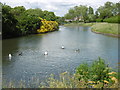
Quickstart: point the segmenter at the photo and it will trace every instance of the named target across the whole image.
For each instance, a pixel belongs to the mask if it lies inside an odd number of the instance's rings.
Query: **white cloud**
[[[84,5],[91,6],[95,9],[96,9],[100,6],[105,4],[104,3],[108,1],[108,0],[3,0],[5,1],[1,0],[3,1],[0,0],[0,2],[5,3],[11,6],[11,7],[20,6],[24,6],[28,9],[29,8],[40,8],[44,10],[47,10],[55,12],[55,14],[59,16],[63,16],[68,11],[70,7],[73,7],[77,5]],[[119,2],[119,0],[109,0],[111,2]]]

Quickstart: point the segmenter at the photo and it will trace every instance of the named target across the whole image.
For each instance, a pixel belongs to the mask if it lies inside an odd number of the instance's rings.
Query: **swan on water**
[[[45,51],[44,55],[48,55],[48,53],[49,52]]]
[[[64,49],[64,48],[63,44],[61,48]]]
[[[12,56],[11,54],[8,55],[9,57],[10,60]]]

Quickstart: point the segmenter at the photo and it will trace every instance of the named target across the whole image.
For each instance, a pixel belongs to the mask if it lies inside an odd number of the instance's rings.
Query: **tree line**
[[[113,22],[117,23],[120,22],[120,20],[117,18],[120,17],[120,12],[119,10],[120,6],[120,2],[116,3],[110,2],[109,1],[107,2],[102,6],[101,6],[95,11],[90,5],[89,7],[84,5],[75,6],[75,7],[69,9],[68,13],[64,15],[64,18],[67,20],[65,21],[70,21],[81,22],[79,21],[84,22],[97,22],[95,21],[100,22]]]
[[[37,17],[40,17],[47,20],[48,21],[56,21],[60,24],[61,19],[62,21],[61,17],[56,16],[54,13],[55,12],[50,12],[46,10],[44,12],[43,10],[38,8],[34,9],[30,9],[26,10],[24,6],[19,6],[12,8],[10,6],[0,3],[0,4],[2,7],[2,38],[5,39],[3,38],[8,38],[20,36],[24,35],[33,34],[37,33],[37,29],[39,29],[42,24],[41,20]]]

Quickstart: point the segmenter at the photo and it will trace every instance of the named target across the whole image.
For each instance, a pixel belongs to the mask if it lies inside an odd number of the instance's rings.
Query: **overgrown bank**
[[[118,72],[115,71],[111,69],[108,65],[109,64],[106,64],[104,60],[100,58],[98,58],[98,59],[94,61],[90,64],[86,63],[81,64],[76,68],[76,72],[75,74],[71,74],[68,72],[67,71],[60,74],[59,79],[56,79],[53,74],[45,81],[47,82],[39,82],[39,79],[34,79],[37,81],[30,81],[29,85],[27,82],[28,87],[27,85],[26,87],[26,82],[25,84],[24,80],[19,82],[16,83],[18,83],[17,85],[14,83],[12,81],[7,84],[3,84],[3,88],[32,88],[36,87],[39,88],[118,88],[118,80],[119,80],[118,76]]]

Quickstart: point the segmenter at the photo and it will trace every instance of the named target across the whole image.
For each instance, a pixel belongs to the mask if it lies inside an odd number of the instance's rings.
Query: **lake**
[[[77,66],[78,67],[81,63],[86,62],[90,63],[94,60],[98,59],[98,57],[105,59],[106,63],[111,67],[116,70],[117,70],[118,62],[118,42],[119,38],[112,37],[99,34],[94,34],[96,33],[91,32],[90,27],[74,26],[67,26],[69,27],[60,26],[60,27],[59,31],[44,34],[40,34],[25,36],[11,39],[7,39],[3,40],[2,45],[3,45],[2,50],[3,48],[2,55],[2,59],[3,81],[6,80],[8,81],[13,80],[17,81],[22,80],[28,81],[35,77],[39,78],[42,82],[43,81],[51,75],[49,74],[53,74],[57,77],[60,73],[67,71],[71,73],[74,73]],[[12,54],[12,58],[10,59],[9,60],[8,53]],[[48,55],[46,57],[44,54],[45,51],[48,51]],[[75,52],[76,49],[80,49],[80,52]],[[62,44],[63,46],[64,44],[65,49],[61,49]],[[22,53],[22,55],[18,54]]]

